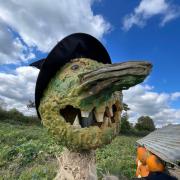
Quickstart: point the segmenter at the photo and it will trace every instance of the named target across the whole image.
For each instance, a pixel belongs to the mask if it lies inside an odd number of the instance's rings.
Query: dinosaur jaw
[[[116,126],[120,119],[120,113],[122,109],[122,98],[119,97],[122,97],[121,90],[126,89],[135,85],[143,81],[150,72],[152,67],[151,63],[144,61],[133,61],[131,62],[120,63],[114,64],[107,64],[102,67],[96,69],[88,72],[83,73],[78,75],[80,81],[80,85],[75,89],[75,94],[79,94],[78,97],[82,97],[80,104],[74,106],[70,104],[65,106],[65,108],[60,110],[60,114],[64,117],[66,123],[70,123],[73,128],[88,128],[94,126],[98,126],[101,130],[105,128]],[[105,99],[108,97],[108,100]],[[73,103],[73,100],[70,101]]]
[[[120,120],[120,113],[122,109],[121,104],[120,98],[122,94],[121,92],[114,92],[111,97],[108,101],[103,103],[100,105],[101,106],[89,108],[93,110],[89,111],[85,111],[78,108],[74,108],[73,106],[69,105],[68,105],[63,109],[60,110],[60,115],[62,115],[66,122],[69,122],[73,127],[74,128],[88,128],[92,126],[96,126],[102,129],[109,127],[114,127]]]
[[[121,116],[122,105],[121,92],[116,92],[106,101],[102,101],[102,103],[98,105],[91,101],[91,107],[89,111],[84,109],[80,106],[73,105],[72,103],[68,103],[64,106],[59,106],[56,102],[56,97],[54,96],[50,98],[51,102],[45,101],[41,105],[39,110],[41,114],[43,125],[46,126],[59,143],[64,145],[68,148],[74,150],[86,150],[95,149],[103,146],[110,143],[119,133],[119,125]]]

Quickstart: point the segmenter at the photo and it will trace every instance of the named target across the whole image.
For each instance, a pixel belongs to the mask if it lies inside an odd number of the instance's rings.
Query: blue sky
[[[25,105],[29,99],[34,99],[34,88],[36,79],[38,74],[38,70],[28,66],[29,63],[46,56],[56,43],[67,35],[76,32],[83,32],[88,33],[100,39],[109,52],[113,63],[131,60],[147,60],[153,63],[153,70],[150,76],[143,84],[133,88],[124,93],[124,100],[129,104],[131,111],[129,112],[131,121],[135,122],[138,117],[142,115],[148,115],[154,118],[157,126],[164,125],[170,123],[180,123],[180,40],[180,2],[177,0],[139,0],[135,1],[129,0],[112,1],[106,0],[87,0],[83,1],[77,0],[73,1],[67,0],[53,0],[57,6],[52,8],[52,2],[47,0],[43,1],[33,2],[29,0],[24,4],[22,0],[17,3],[10,1],[6,2],[0,1],[0,81],[1,85],[0,90],[0,103],[8,109],[15,107],[26,114],[31,114],[36,113],[32,110],[27,112]],[[133,95],[137,97],[132,99]]]
[[[162,28],[159,24],[162,16],[156,16],[149,19],[144,27],[140,27],[134,26],[128,31],[122,31],[122,20],[125,15],[131,13],[133,9],[137,6],[140,1],[123,0],[114,2],[106,0],[93,6],[94,11],[103,15],[103,17],[109,21],[113,26],[113,30],[109,34],[105,36],[105,45],[112,58],[113,62],[118,62],[122,60],[137,59],[143,59],[148,60],[152,62],[154,66],[153,71],[149,80],[149,84],[154,85],[158,92],[164,91],[165,92],[172,92],[180,90],[180,19],[178,18],[173,20],[166,24]],[[178,5],[178,1],[176,1],[176,5]]]

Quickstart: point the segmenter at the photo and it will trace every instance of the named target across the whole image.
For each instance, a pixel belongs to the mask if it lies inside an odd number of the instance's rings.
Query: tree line
[[[21,123],[31,124],[31,125],[33,124],[40,125],[41,123],[37,116],[26,116],[22,113],[18,111],[18,110],[14,108],[9,110],[7,110],[3,109],[0,105],[0,121],[16,124],[23,124]]]
[[[133,124],[129,122],[128,110],[130,110],[130,109],[127,104],[124,103],[123,106],[123,111],[124,109],[125,113],[124,112],[121,118],[120,127],[120,133],[133,133],[139,135],[145,135],[155,130],[155,127],[154,122],[152,118],[148,116],[142,116],[138,118],[136,123],[134,126]]]

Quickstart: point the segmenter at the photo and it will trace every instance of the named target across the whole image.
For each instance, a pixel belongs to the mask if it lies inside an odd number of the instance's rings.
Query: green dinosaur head
[[[76,58],[67,63],[57,71],[56,75],[51,80],[43,93],[38,110],[40,114],[43,123],[59,142],[72,149],[95,149],[103,145],[110,143],[115,136],[117,135],[119,130],[120,116],[122,109],[122,95],[121,91],[142,82],[149,73],[151,69],[151,64],[147,62],[143,61],[128,62],[115,64],[105,64],[86,58]]]

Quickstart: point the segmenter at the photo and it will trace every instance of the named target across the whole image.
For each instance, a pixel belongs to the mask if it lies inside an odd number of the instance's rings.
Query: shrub
[[[120,129],[120,133],[127,133],[131,128],[131,126],[128,120],[128,118],[127,114],[123,115],[121,118]]]
[[[148,116],[140,116],[142,117],[138,118],[138,122],[136,123],[135,128],[141,131],[141,130],[154,131],[155,130],[155,126],[153,120]]]
[[[0,107],[0,120],[3,120],[8,118],[8,114],[6,110],[5,110]]]
[[[14,108],[8,111],[3,109],[0,106],[0,121],[2,121],[14,124],[20,124],[24,123],[29,124],[35,124],[39,125],[41,124],[39,119],[37,118],[39,117],[33,116],[26,116],[24,115],[16,109]]]

